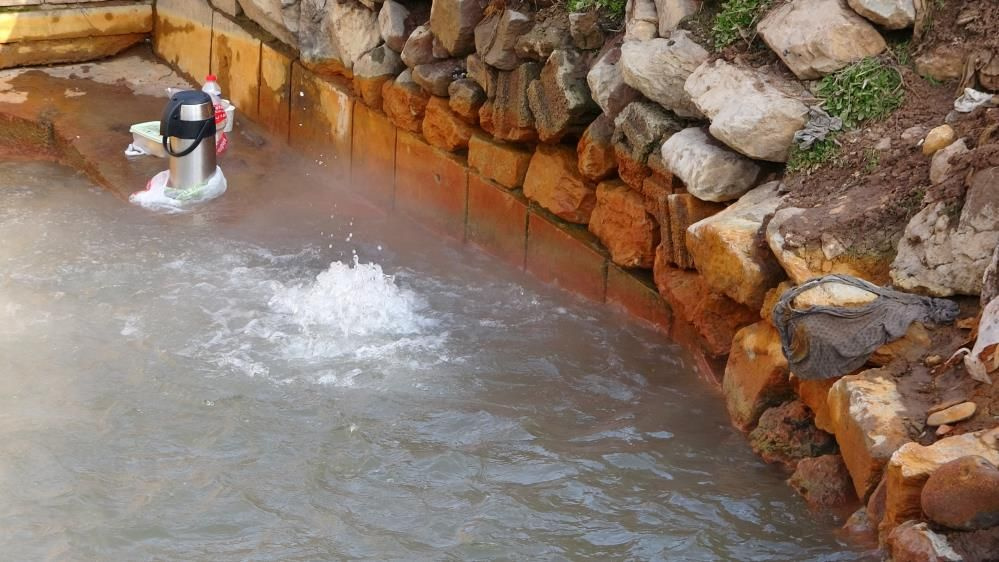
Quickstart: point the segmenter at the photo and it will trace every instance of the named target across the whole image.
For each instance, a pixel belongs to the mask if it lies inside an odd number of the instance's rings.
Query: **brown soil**
[[[999,47],[999,35],[995,34],[999,26],[999,3],[995,0],[950,0],[946,1],[924,0],[924,4],[929,8],[926,14],[916,28],[914,42],[914,55],[918,55],[935,45],[949,43],[966,44],[982,50],[995,52]]]

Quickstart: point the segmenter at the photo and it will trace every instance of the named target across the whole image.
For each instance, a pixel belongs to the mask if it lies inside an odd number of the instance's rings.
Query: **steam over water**
[[[810,513],[783,482],[785,476],[759,462],[729,425],[718,393],[696,377],[682,350],[626,318],[541,285],[476,252],[447,242],[395,217],[390,219],[343,194],[326,192],[292,200],[262,187],[232,185],[224,197],[191,213],[163,217],[114,199],[67,170],[48,164],[0,163],[0,544],[4,559],[170,560],[461,559],[857,560],[862,554],[836,541],[828,514]]]

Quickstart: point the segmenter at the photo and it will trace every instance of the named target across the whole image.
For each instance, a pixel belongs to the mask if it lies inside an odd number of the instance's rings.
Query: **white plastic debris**
[[[227,190],[227,182],[221,168],[217,167],[215,172],[206,183],[190,188],[181,190],[168,187],[169,171],[165,170],[157,174],[149,180],[145,190],[133,193],[129,198],[130,202],[151,210],[172,213],[182,212],[194,205],[217,198]]]
[[[964,93],[954,101],[954,110],[963,113],[968,113],[979,107],[992,102],[993,96],[992,94],[975,90],[971,88],[965,88]]]
[[[994,298],[984,309],[979,323],[977,340],[971,351],[964,358],[964,364],[970,375],[974,380],[988,384],[992,384],[990,374],[999,371],[999,298]]]

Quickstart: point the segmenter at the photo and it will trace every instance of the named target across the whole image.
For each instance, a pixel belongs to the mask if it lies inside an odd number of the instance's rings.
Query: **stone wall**
[[[145,39],[153,29],[153,0],[129,0],[113,2],[94,0],[0,0],[0,68],[44,64],[86,61],[111,56]]]

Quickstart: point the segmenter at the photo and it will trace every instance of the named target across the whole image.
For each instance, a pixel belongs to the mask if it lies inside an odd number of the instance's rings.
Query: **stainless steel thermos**
[[[169,178],[167,187],[180,190],[192,188],[206,183],[215,173],[217,165],[215,139],[216,129],[213,102],[208,94],[197,90],[177,92],[172,96],[163,114],[160,127],[164,147],[169,157]]]

